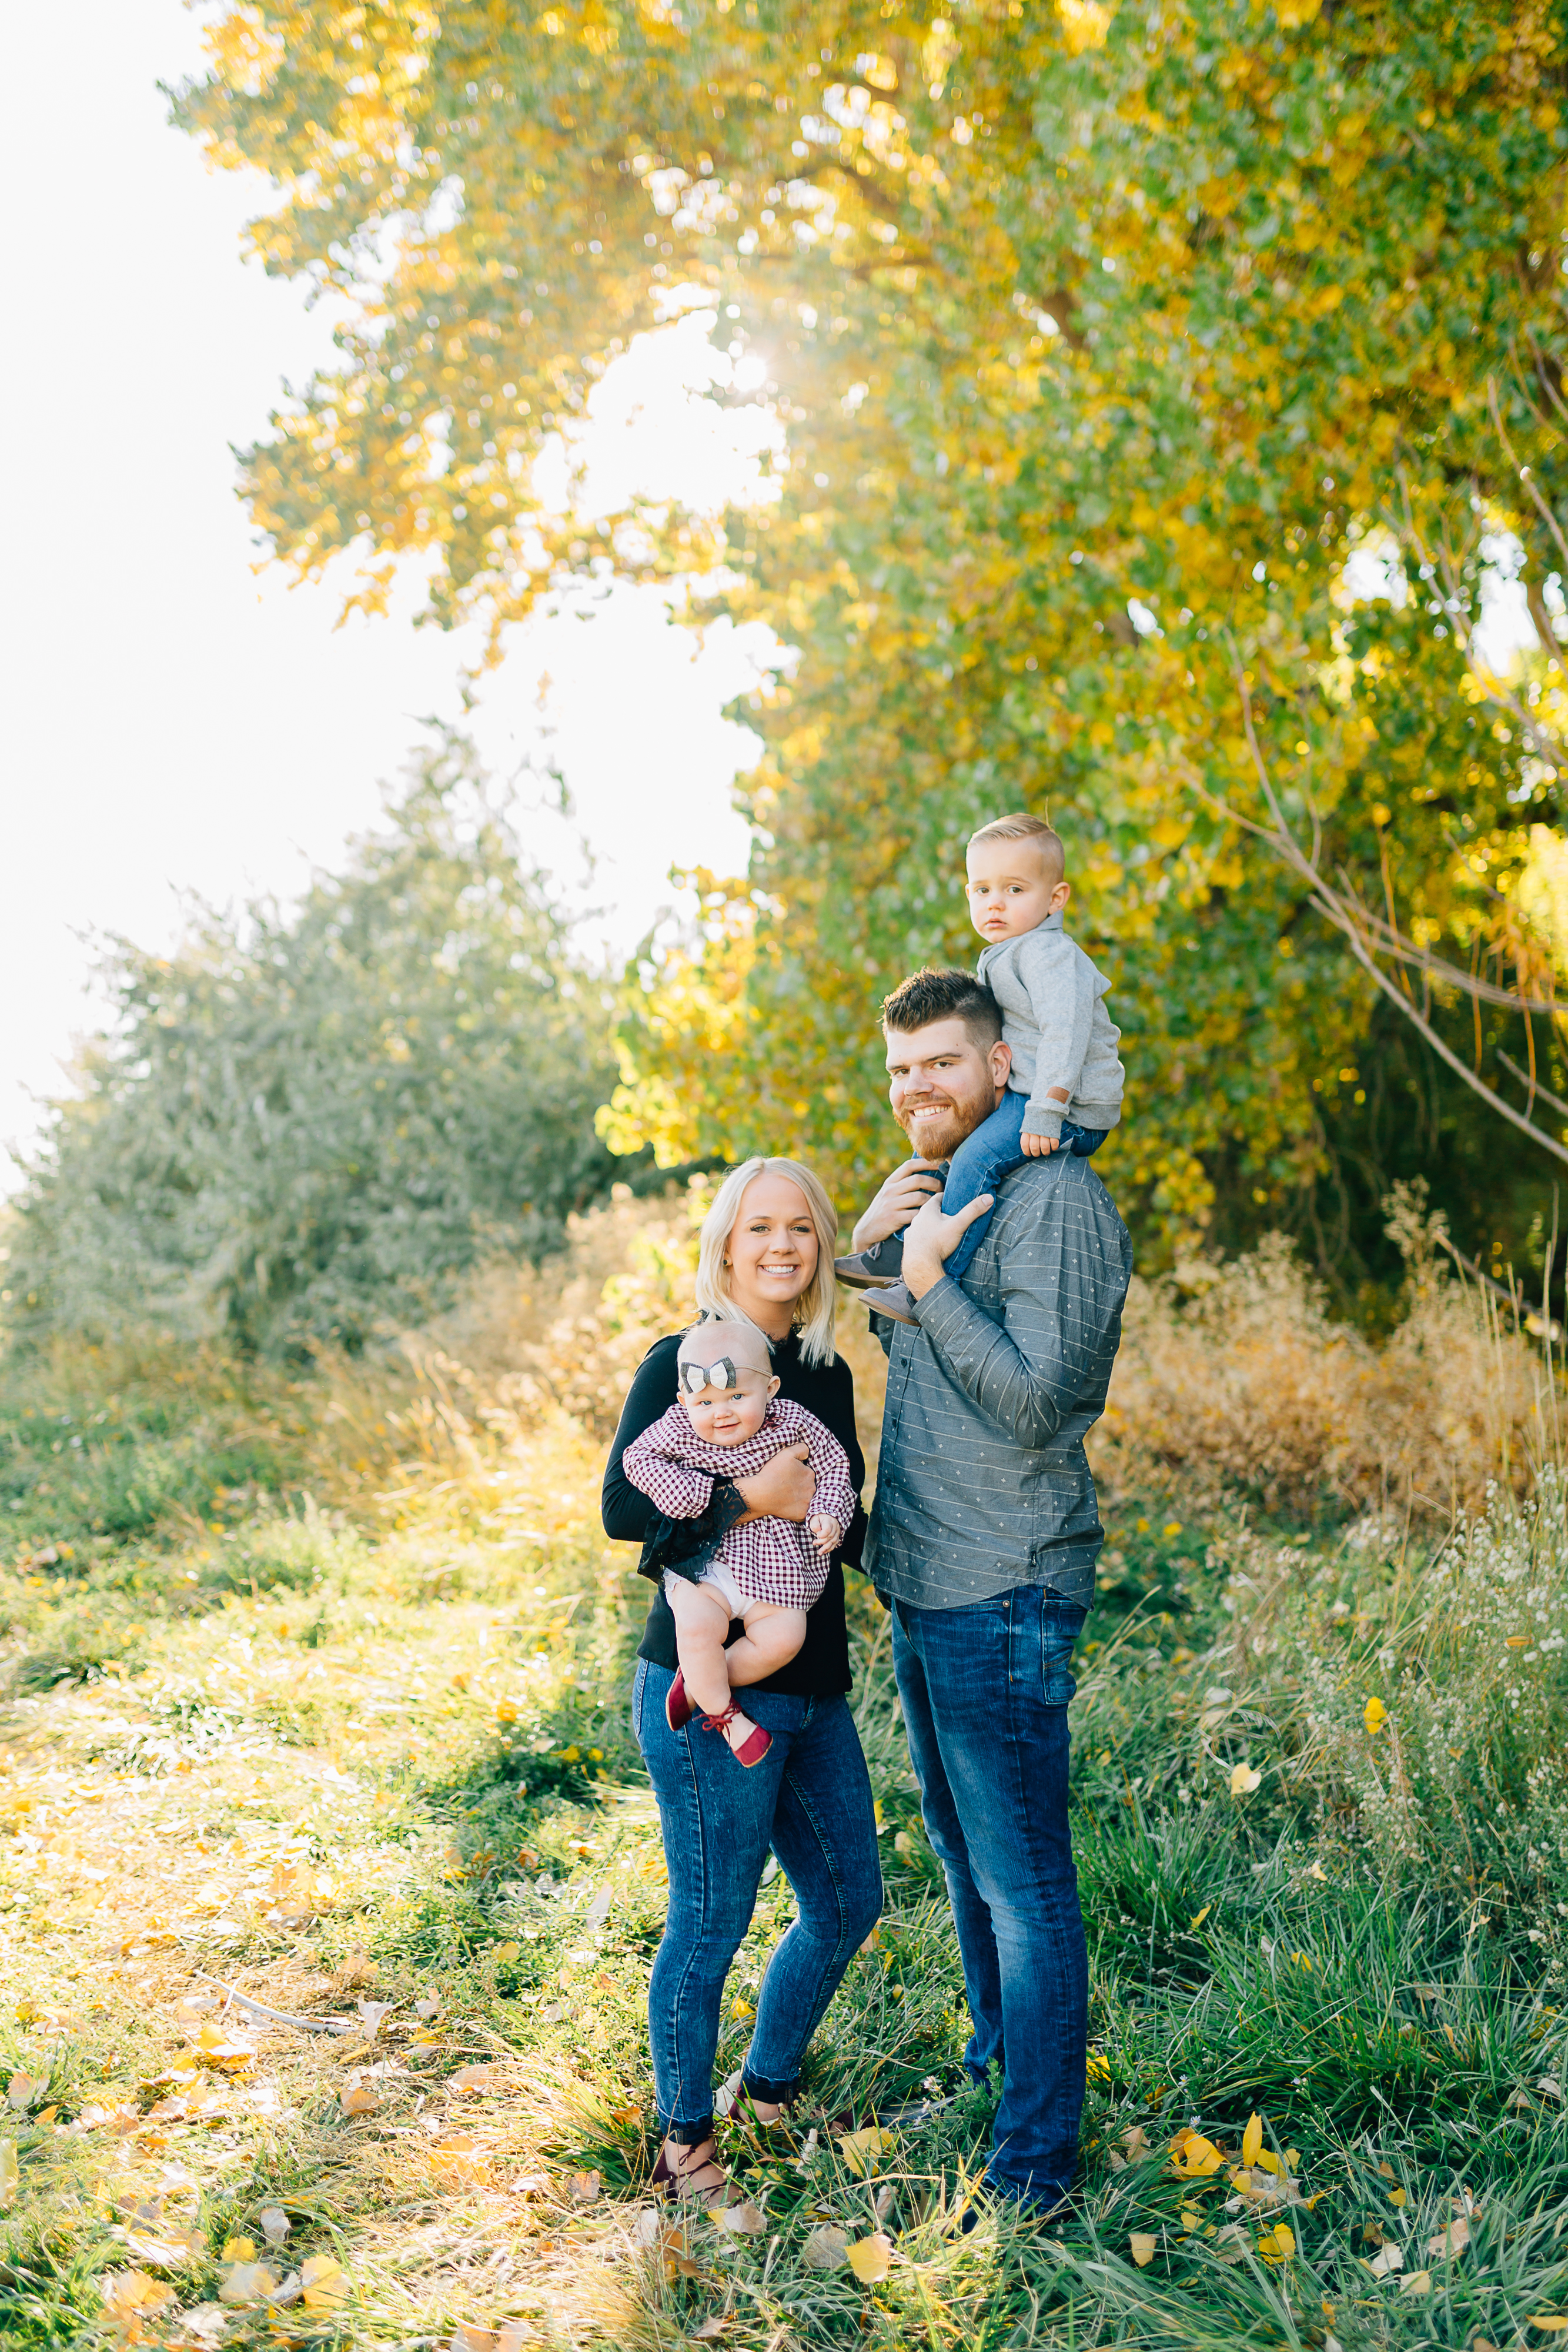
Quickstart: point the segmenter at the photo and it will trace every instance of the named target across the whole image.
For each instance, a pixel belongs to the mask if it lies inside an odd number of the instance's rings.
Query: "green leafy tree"
[[[153,1326],[274,1351],[323,1339],[349,1347],[444,1307],[464,1274],[487,1260],[549,1251],[565,1223],[622,1171],[593,1133],[610,1062],[605,987],[574,966],[566,929],[460,741],[446,741],[423,762],[389,808],[387,827],[356,841],[342,876],[317,879],[297,909],[256,905],[232,918],[205,911],[181,951],[165,961],[118,941],[110,963],[120,1019],[87,1062],[80,1097],[63,1105],[20,1206],[8,1276],[22,1333]]]
[[[435,613],[503,623],[606,541],[628,569],[729,568],[735,610],[765,614],[802,656],[760,713],[769,755],[749,794],[758,844],[743,887],[713,884],[702,930],[636,993],[610,1135],[677,1157],[793,1138],[857,1187],[891,1145],[877,1088],[874,1002],[915,960],[974,953],[956,898],[965,834],[1004,806],[1049,807],[1071,841],[1081,935],[1111,965],[1132,1076],[1129,1124],[1103,1157],[1108,1175],[1171,1241],[1297,1214],[1355,1275],[1374,1270],[1368,1202],[1424,1157],[1458,1225],[1525,1237],[1549,1165],[1425,1055],[1299,875],[1245,828],[1264,808],[1240,707],[1245,684],[1267,772],[1357,908],[1381,908],[1453,966],[1551,996],[1559,941],[1531,915],[1558,817],[1563,680],[1555,635],[1563,466],[1564,0],[1416,0],[1406,8],[1209,0],[1145,8],[976,0],[932,14],[889,0],[580,0],[535,14],[507,1],[341,12],[319,0],[257,0],[214,24],[212,74],[177,109],[218,163],[261,164],[284,194],[254,232],[269,267],[329,283],[355,306],[339,371],[310,384],[246,460],[246,490],[280,559],[305,573],[354,551],[371,604],[405,556],[430,566]],[[635,508],[593,527],[541,508],[529,472],[545,435],[571,430],[597,375],[675,282],[707,289],[716,334],[762,358],[791,436],[779,491],[723,522]],[[1517,547],[1540,645],[1511,687],[1467,656],[1491,540]],[[1563,1084],[1555,1022],[1532,1035],[1502,1003],[1483,1016],[1430,971],[1433,1024],[1509,1087],[1502,1053]],[[1384,562],[1391,599],[1346,592],[1349,560]]]

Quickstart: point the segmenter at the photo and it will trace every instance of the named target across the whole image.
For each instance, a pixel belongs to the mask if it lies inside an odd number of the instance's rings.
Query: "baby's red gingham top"
[[[755,1475],[787,1446],[805,1441],[818,1485],[810,1514],[830,1516],[847,1530],[856,1504],[847,1458],[837,1440],[819,1419],[789,1399],[775,1396],[758,1432],[737,1446],[718,1447],[698,1437],[682,1404],[675,1403],[625,1450],[622,1465],[627,1477],[670,1518],[695,1517],[708,1506],[716,1476],[742,1480]],[[823,1591],[831,1555],[819,1550],[807,1525],[765,1515],[727,1530],[716,1555],[747,1600],[809,1610]]]

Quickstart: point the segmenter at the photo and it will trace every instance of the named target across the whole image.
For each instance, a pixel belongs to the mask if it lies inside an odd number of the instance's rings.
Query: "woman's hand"
[[[799,1442],[781,1450],[754,1476],[735,1482],[735,1490],[747,1507],[737,1526],[761,1516],[775,1516],[799,1523],[805,1523],[816,1493],[816,1478],[809,1461],[809,1448],[805,1442]]]

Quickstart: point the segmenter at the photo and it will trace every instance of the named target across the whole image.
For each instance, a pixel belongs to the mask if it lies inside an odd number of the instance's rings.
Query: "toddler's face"
[[[695,1433],[706,1442],[722,1448],[737,1446],[760,1430],[770,1401],[780,1382],[749,1368],[738,1368],[721,1387],[711,1382],[694,1391],[683,1386],[680,1401]]]
[[[1037,847],[1028,839],[972,845],[967,854],[967,900],[973,927],[989,942],[1018,936],[1035,928],[1067,903],[1071,888],[1065,880],[1055,880]]]

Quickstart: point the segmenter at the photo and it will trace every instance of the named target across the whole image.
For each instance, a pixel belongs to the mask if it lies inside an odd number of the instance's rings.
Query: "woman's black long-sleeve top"
[[[833,1557],[824,1591],[808,1613],[806,1638],[795,1658],[756,1688],[786,1694],[822,1697],[851,1689],[841,1562],[859,1565],[866,1522],[858,1497],[864,1476],[864,1460],[856,1436],[852,1370],[840,1357],[819,1368],[802,1362],[797,1333],[772,1345],[773,1366],[783,1394],[824,1423],[845,1450],[857,1497],[855,1516],[842,1545]],[[643,1544],[656,1516],[653,1503],[627,1479],[622,1468],[622,1453],[676,1401],[677,1333],[656,1342],[638,1370],[626,1400],[604,1475],[601,1507],[605,1533],[613,1540]],[[673,1672],[677,1664],[674,1623],[660,1582],[656,1584],[638,1655]]]

